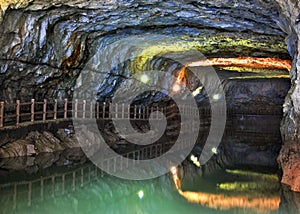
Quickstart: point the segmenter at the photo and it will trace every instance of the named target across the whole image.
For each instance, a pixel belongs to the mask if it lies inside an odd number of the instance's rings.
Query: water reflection
[[[8,213],[107,213],[200,213],[255,213],[259,212],[268,213],[278,213],[279,201],[278,181],[271,179],[266,181],[271,185],[273,184],[275,189],[271,190],[269,188],[268,193],[263,193],[263,189],[255,189],[250,193],[242,189],[238,190],[223,190],[219,188],[220,183],[229,183],[233,180],[237,182],[260,182],[252,176],[231,173],[222,171],[218,176],[209,177],[196,175],[197,168],[186,162],[181,168],[184,175],[177,172],[154,179],[143,181],[134,181],[124,180],[107,175],[90,163],[74,167],[64,167],[48,170],[39,175],[27,175],[24,179],[24,174],[14,175],[15,179],[20,178],[18,181],[12,182],[7,181],[0,185],[1,197],[1,213]],[[182,191],[181,183],[188,188],[192,187],[193,191]]]
[[[252,196],[247,195],[227,196],[223,194],[216,194],[201,192],[183,191],[181,185],[181,181],[179,178],[178,173],[176,167],[172,167],[171,170],[174,184],[179,194],[184,197],[187,201],[200,204],[211,208],[223,210],[227,210],[235,208],[239,208],[250,209],[254,211],[261,212],[267,212],[277,210],[279,209],[280,200],[279,196],[270,198],[262,197],[256,198]]]

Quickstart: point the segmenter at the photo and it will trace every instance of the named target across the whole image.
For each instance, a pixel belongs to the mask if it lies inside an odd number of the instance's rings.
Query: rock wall
[[[285,102],[284,107],[284,118],[281,124],[281,131],[284,142],[281,152],[278,158],[278,161],[283,171],[282,183],[287,184],[294,191],[300,192],[300,157],[299,153],[300,149],[300,78],[299,74],[300,68],[300,41],[299,39],[300,27],[299,23],[300,1],[287,1],[277,0],[285,20],[281,22],[283,24],[282,28],[289,34],[286,40],[288,48],[292,49],[291,54],[293,58],[293,66],[290,72],[292,85]]]

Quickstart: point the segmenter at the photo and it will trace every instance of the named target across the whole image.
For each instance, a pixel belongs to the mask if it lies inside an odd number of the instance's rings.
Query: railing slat
[[[44,99],[43,106],[43,121],[46,121],[47,117],[47,99]]]
[[[58,102],[56,98],[54,101],[54,120],[58,119],[57,118],[57,114]]]
[[[20,100],[17,100],[16,103],[16,126],[18,126],[20,122]]]
[[[83,120],[86,116],[86,100],[83,100],[83,105],[82,116]]]
[[[99,119],[99,113],[100,115],[99,108],[99,102],[97,102],[96,105],[96,119]]]
[[[3,101],[1,102],[0,103],[0,127],[3,127],[4,125],[4,105],[5,105]]]
[[[64,119],[67,119],[68,107],[68,99],[64,99]]]
[[[90,105],[90,119],[94,118],[93,117],[93,102],[91,100]]]
[[[74,110],[74,118],[78,118],[78,99],[75,99]]]
[[[31,122],[34,122],[35,110],[35,99],[31,99]]]

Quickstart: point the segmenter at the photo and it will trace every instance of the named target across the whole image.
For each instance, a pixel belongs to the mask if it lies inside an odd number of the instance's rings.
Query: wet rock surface
[[[186,43],[193,42],[193,46],[197,48],[207,56],[224,54],[266,56],[288,57],[284,42],[285,34],[276,23],[279,22],[279,11],[272,3],[255,0],[246,2],[222,1],[189,2],[175,1],[157,1],[147,2],[141,1],[107,1],[99,2],[93,1],[86,3],[79,1],[51,2],[41,1],[17,6],[19,10],[7,9],[1,23],[0,44],[1,44],[0,59],[1,64],[0,73],[1,91],[0,98],[8,101],[12,101],[17,98],[24,100],[32,99],[57,98],[71,97],[75,82],[88,60],[108,45],[123,38],[136,35],[155,45],[158,41],[146,34],[157,34],[166,36],[185,37]],[[96,64],[104,60],[112,63],[112,68],[107,68],[102,64],[104,74],[99,73],[94,76],[101,80],[98,91],[103,97],[108,96],[117,87],[119,82],[131,73],[122,66],[114,64],[120,50],[115,46],[111,51],[111,55],[100,59],[95,58]]]
[[[26,156],[33,156],[37,155],[41,153],[52,153],[70,148],[79,147],[79,144],[73,136],[68,136],[64,129],[59,129],[56,133],[52,133],[48,131],[43,131],[41,132],[37,131],[33,131],[27,134],[24,140],[18,140],[6,143],[0,147],[0,158],[6,158]]]

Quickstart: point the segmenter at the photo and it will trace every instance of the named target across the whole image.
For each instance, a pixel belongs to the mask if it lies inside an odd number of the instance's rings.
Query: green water
[[[120,179],[103,173],[91,164],[79,165],[81,166],[60,168],[42,171],[37,174],[16,173],[10,177],[1,177],[0,192],[1,190],[1,213],[114,213],[261,213],[254,209],[238,208],[223,210],[211,208],[195,203],[188,202],[185,198],[178,193],[173,182],[172,175],[170,174],[154,179],[142,181],[133,181]],[[181,168],[180,175],[183,191],[187,190],[191,191],[215,194],[224,194],[225,196],[246,195],[253,198],[262,197],[279,197],[279,186],[278,179],[274,176],[264,175],[253,173],[234,171],[218,171],[209,175],[201,176],[194,171]],[[279,213],[279,211],[264,210],[264,213]]]

